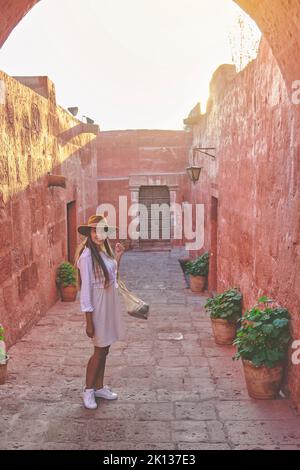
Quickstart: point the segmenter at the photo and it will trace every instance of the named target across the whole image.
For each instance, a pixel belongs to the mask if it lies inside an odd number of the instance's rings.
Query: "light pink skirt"
[[[96,284],[93,284],[92,293],[92,297],[94,308],[92,315],[95,333],[92,340],[95,347],[105,347],[111,345],[112,343],[125,338],[125,329],[123,319],[123,305],[121,301],[120,294],[117,287],[113,283],[106,288],[101,287]]]

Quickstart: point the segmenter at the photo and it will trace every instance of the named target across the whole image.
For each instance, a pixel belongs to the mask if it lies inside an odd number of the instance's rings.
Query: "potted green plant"
[[[7,365],[9,358],[9,357],[6,352],[6,347],[4,339],[4,329],[2,325],[0,325],[0,384],[4,384],[6,380],[7,376]]]
[[[187,262],[185,265],[185,270],[188,275],[189,273],[190,281],[190,287],[192,292],[202,292],[205,288],[206,278],[208,274],[209,268],[209,253],[205,251],[205,253],[198,257],[196,260]]]
[[[206,310],[210,315],[215,342],[222,345],[232,344],[236,334],[237,326],[237,322],[240,318],[242,314],[242,293],[235,287],[207,300],[204,306]]]
[[[75,301],[77,293],[76,268],[69,262],[63,262],[58,266],[57,272],[56,281],[60,289],[62,301],[69,302]]]
[[[274,399],[279,393],[282,383],[284,368],[288,350],[289,343],[291,339],[289,324],[290,315],[287,309],[279,306],[272,307],[267,305],[273,301],[265,297],[261,297],[256,305],[250,310],[248,310],[242,320],[241,326],[237,333],[234,343],[237,347],[237,352],[233,359],[242,359],[248,392],[251,397],[258,399]],[[263,303],[263,308],[259,307]]]

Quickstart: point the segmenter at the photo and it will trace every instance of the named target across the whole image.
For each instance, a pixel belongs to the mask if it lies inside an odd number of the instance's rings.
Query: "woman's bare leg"
[[[105,368],[106,364],[106,358],[109,351],[110,346],[108,346],[104,348],[101,348],[102,350],[101,358],[99,366],[97,373],[97,377],[95,383],[95,387],[97,390],[103,388],[103,384]]]
[[[87,366],[86,375],[86,389],[90,389],[94,388],[98,375],[98,371],[101,366],[101,364],[103,360],[103,356],[105,357],[107,356],[103,354],[103,348],[95,347],[94,353],[90,358]]]

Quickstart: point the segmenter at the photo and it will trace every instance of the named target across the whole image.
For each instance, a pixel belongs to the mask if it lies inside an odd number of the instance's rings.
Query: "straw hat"
[[[88,218],[88,222],[89,223],[78,226],[78,232],[82,235],[87,237],[88,236],[89,228],[93,227],[101,231],[104,235],[108,235],[114,232],[114,229],[118,229],[118,227],[117,226],[109,225],[106,218],[102,215],[93,215]]]

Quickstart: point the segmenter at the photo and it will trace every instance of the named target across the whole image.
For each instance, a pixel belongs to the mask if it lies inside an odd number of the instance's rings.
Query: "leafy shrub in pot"
[[[261,297],[256,305],[250,310],[248,310],[242,320],[242,324],[237,334],[234,344],[237,348],[237,352],[233,359],[242,359],[244,368],[246,382],[249,395],[254,398],[263,399],[275,399],[279,392],[282,382],[285,361],[286,361],[289,343],[291,339],[289,324],[290,315],[287,309],[279,306],[270,307],[268,304],[273,301],[265,297]],[[260,308],[261,303],[264,307]]]
[[[60,288],[61,293],[62,301],[74,301],[76,298],[77,292],[76,269],[71,263],[67,262],[62,262],[59,266],[57,270],[56,281]]]
[[[192,292],[202,292],[205,287],[206,278],[208,274],[209,270],[209,253],[205,252],[203,255],[199,256],[196,260],[187,262],[185,270],[188,275],[189,273],[190,279],[190,285]]]
[[[236,334],[237,322],[240,318],[242,314],[242,294],[238,289],[234,287],[212,298],[208,299],[204,306],[206,310],[210,314],[215,341],[218,344],[224,345],[227,344],[232,344]]]

